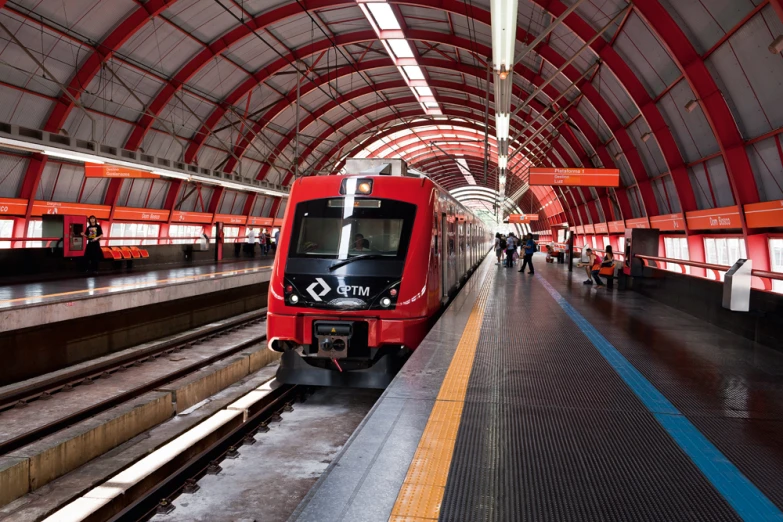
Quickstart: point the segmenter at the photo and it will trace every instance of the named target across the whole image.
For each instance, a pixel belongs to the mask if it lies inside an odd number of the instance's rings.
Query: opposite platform
[[[521,274],[486,261],[446,312],[291,518],[312,521],[461,520],[783,520],[783,358],[783,354],[754,344],[632,292],[605,294],[572,280],[563,267],[539,263],[539,275]]]
[[[274,257],[191,267],[140,271],[129,274],[76,278],[59,281],[0,286],[0,333],[52,323],[134,308],[261,283],[268,282]]]

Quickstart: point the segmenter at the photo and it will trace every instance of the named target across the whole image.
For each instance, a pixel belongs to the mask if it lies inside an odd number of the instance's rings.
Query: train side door
[[[467,272],[468,266],[467,260],[468,260],[467,238],[468,236],[468,224],[461,224],[460,229],[460,244],[461,248],[460,255],[461,260],[460,265],[460,278],[464,278]]]
[[[446,213],[442,213],[440,224],[441,235],[440,233],[441,241],[441,300],[444,301],[448,296],[449,287],[448,280],[449,261],[448,238],[448,222]]]

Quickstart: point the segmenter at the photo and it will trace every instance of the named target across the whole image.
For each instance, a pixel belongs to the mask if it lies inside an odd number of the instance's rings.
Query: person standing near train
[[[95,216],[91,215],[88,219],[86,230],[82,235],[87,241],[85,249],[85,256],[87,264],[87,272],[93,274],[97,274],[100,260],[102,256],[100,245],[100,241],[103,237],[103,231]]]
[[[512,231],[506,239],[506,267],[512,267],[514,262],[514,253],[516,249],[517,243],[517,239]]]

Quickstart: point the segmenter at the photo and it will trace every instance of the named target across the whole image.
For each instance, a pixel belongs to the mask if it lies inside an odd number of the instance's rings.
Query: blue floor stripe
[[[783,513],[746,477],[659,391],[594,327],[577,311],[542,276],[536,275],[537,279],[592,343],[599,352],[618,374],[678,445],[688,456],[715,488],[740,516],[744,521],[783,521]]]

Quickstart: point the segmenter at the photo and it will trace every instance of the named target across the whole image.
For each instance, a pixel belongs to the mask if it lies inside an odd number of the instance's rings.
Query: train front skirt
[[[410,350],[400,347],[385,347],[370,367],[357,369],[353,368],[349,370],[350,360],[342,359],[328,359],[318,358],[319,365],[311,365],[297,350],[287,350],[283,352],[277,372],[276,377],[279,382],[286,384],[292,384],[322,386],[334,386],[381,389],[386,388],[396,374],[402,367],[410,354]]]

